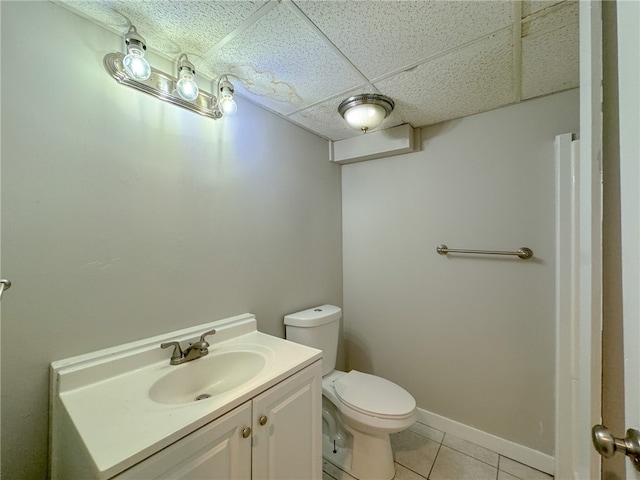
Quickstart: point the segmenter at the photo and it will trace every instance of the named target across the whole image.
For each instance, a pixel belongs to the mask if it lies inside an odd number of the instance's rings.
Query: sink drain
[[[195,399],[197,401],[209,398],[212,396],[210,395],[205,393],[205,394],[198,395]]]

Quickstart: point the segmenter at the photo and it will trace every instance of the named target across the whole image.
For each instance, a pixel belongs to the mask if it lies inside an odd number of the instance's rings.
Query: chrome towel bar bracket
[[[442,255],[446,255],[449,253],[480,254],[483,255],[508,255],[517,256],[522,259],[530,259],[533,255],[533,251],[526,247],[522,247],[516,251],[495,251],[481,250],[459,249],[451,249],[447,247],[447,245],[441,244],[436,247],[436,252]]]
[[[0,279],[0,301],[5,290],[8,290],[11,286],[11,281],[7,279]]]

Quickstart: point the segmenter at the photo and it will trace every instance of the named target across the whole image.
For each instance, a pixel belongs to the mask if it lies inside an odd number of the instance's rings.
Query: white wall
[[[50,361],[245,312],[256,313],[261,331],[283,337],[282,318],[285,314],[322,303],[342,304],[340,167],[327,161],[328,142],[240,99],[238,115],[215,122],[117,84],[102,68],[103,55],[121,48],[120,38],[48,2],[2,2],[2,275],[14,281],[2,304],[2,479],[43,479],[46,473],[48,408],[48,366]]]
[[[578,131],[578,91],[574,90],[422,129],[421,152],[343,166],[343,252],[345,345],[349,367],[385,376],[411,391],[420,408],[552,456],[554,447],[554,140],[556,134]],[[525,261],[515,257],[439,256],[434,249],[441,242],[452,248],[515,250],[526,245],[534,251],[535,258]]]

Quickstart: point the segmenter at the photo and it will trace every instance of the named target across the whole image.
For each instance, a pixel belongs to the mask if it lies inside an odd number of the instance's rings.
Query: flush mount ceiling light
[[[338,106],[338,111],[352,129],[364,132],[377,128],[388,115],[393,111],[395,104],[390,98],[379,94],[360,94],[346,99]]]
[[[146,45],[144,40],[137,32],[135,27],[131,26],[124,36],[126,54],[116,52],[105,55],[103,62],[105,69],[117,82],[148,94],[154,97],[210,118],[217,119],[236,112],[237,107],[233,98],[234,88],[226,75],[222,75],[218,80],[213,82],[215,88],[212,93],[201,90],[195,82],[195,67],[188,59],[186,54],[181,54],[178,59],[177,72],[177,78],[150,66],[144,56]]]

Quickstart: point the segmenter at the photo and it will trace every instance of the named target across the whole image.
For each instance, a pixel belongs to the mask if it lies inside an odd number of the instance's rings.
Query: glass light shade
[[[193,79],[193,76],[189,70],[185,68],[183,68],[180,73],[180,79],[176,85],[176,90],[180,97],[188,101],[193,101],[198,97],[199,93],[199,89],[196,83]]]
[[[376,104],[364,103],[365,104],[356,105],[348,109],[344,114],[344,118],[349,127],[355,130],[365,132],[369,130],[377,128],[385,118],[387,114],[385,109],[381,106]]]
[[[123,59],[123,66],[128,76],[135,80],[144,81],[151,77],[151,67],[143,55],[144,55],[143,51],[136,48],[129,48],[129,52]]]

